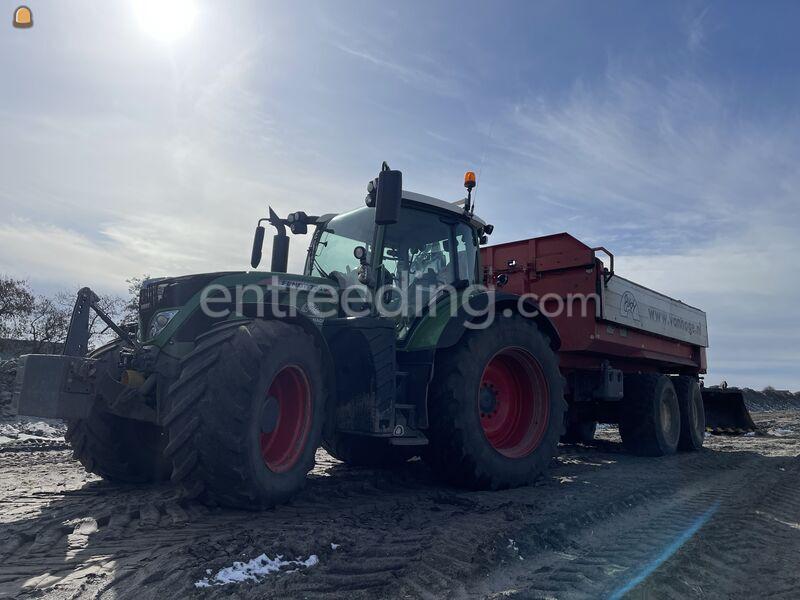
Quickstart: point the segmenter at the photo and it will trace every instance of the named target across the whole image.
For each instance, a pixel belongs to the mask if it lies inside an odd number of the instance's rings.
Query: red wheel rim
[[[478,410],[484,434],[494,449],[508,458],[522,458],[532,453],[540,444],[547,430],[549,414],[549,388],[541,367],[530,353],[520,348],[509,347],[499,351],[489,360],[482,374],[478,396]]]
[[[272,430],[266,434],[263,429],[259,432],[261,456],[266,466],[273,472],[284,472],[292,468],[298,461],[306,444],[311,426],[312,403],[311,398],[311,387],[303,370],[297,366],[287,366],[280,370],[275,376],[266,394],[265,404],[277,402],[277,419]]]

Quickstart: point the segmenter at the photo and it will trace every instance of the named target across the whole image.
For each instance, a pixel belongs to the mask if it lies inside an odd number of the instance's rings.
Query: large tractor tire
[[[579,443],[591,443],[594,439],[598,422],[592,421],[570,421],[568,418],[565,432],[560,439],[564,443],[572,444]]]
[[[697,380],[688,376],[672,377],[672,382],[676,392],[680,413],[681,430],[678,445],[678,450],[689,451],[697,451],[703,447],[705,432],[705,415],[702,392]]]
[[[121,417],[95,409],[87,419],[69,420],[66,434],[66,438],[73,450],[73,455],[84,467],[88,471],[115,482],[139,483],[162,481],[169,478],[172,468],[171,462],[164,457],[163,450],[166,444],[166,436],[161,428],[156,425]]]
[[[500,319],[487,329],[467,331],[458,345],[438,354],[429,402],[430,442],[424,457],[442,478],[454,484],[474,489],[499,489],[530,484],[547,468],[556,451],[559,440],[564,431],[564,381],[559,370],[557,356],[547,336],[531,321],[518,316]]]
[[[329,454],[348,465],[356,467],[377,468],[392,468],[401,465],[420,453],[419,447],[399,446],[390,445],[387,440],[343,433],[334,433],[330,439],[323,440],[323,446]]]
[[[656,373],[626,374],[624,382],[624,397],[622,401],[619,429],[624,446],[629,452],[644,456],[664,456],[676,453],[681,430],[679,406],[677,396],[671,380],[668,376]]]
[[[165,453],[173,459],[172,480],[182,486],[186,496],[208,503],[252,510],[264,509],[287,501],[303,487],[308,472],[313,468],[315,453],[320,444],[327,394],[322,353],[313,336],[299,326],[277,321],[255,321],[212,331],[198,338],[196,349],[182,360],[180,377],[169,389],[169,409],[164,421],[170,437]]]
[[[173,464],[162,454],[168,440],[162,428],[154,424],[121,417],[104,411],[96,406],[86,419],[70,419],[67,424],[66,440],[72,448],[74,458],[80,462],[86,470],[108,480],[126,483],[146,483],[169,479]],[[117,342],[104,346],[88,356],[95,359],[107,359],[112,366],[118,363],[117,355],[122,343]]]

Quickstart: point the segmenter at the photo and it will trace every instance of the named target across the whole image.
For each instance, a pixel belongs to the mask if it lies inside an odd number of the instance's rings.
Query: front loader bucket
[[[702,394],[704,405],[706,430],[716,434],[737,434],[756,431],[757,428],[745,404],[742,391],[733,389],[703,389]]]

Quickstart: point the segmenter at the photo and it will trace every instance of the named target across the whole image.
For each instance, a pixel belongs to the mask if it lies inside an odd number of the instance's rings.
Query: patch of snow
[[[513,539],[509,538],[508,540],[508,544],[507,548],[509,549],[518,556],[519,560],[524,560],[523,558],[519,553],[519,549],[516,543]]]
[[[744,437],[754,437],[756,436],[756,432],[751,431],[744,434]]]
[[[232,583],[239,583],[250,580],[255,581],[274,573],[278,572],[287,567],[306,568],[317,565],[319,561],[318,556],[313,554],[304,560],[284,560],[282,554],[273,559],[263,554],[247,562],[235,561],[232,566],[221,569],[212,577],[207,577],[197,581],[194,585],[198,588],[205,588],[214,585],[224,585]],[[211,575],[211,569],[207,569],[206,574]]]
[[[781,437],[792,435],[794,433],[792,430],[783,428],[773,428],[768,431],[769,434],[774,436]]]
[[[63,438],[66,428],[62,421],[51,419],[47,419],[23,417],[17,417],[11,420],[6,420],[0,421],[0,444],[30,440],[42,440],[59,439]]]
[[[340,544],[332,543],[330,545],[332,550],[335,550],[340,547]]]

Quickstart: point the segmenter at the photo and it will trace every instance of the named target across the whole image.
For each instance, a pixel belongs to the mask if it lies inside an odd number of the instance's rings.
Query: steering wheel
[[[355,284],[358,282],[356,270],[352,269],[349,265],[346,265],[346,274],[339,271],[332,271],[328,273],[328,277],[334,280],[339,287],[343,289]]]

